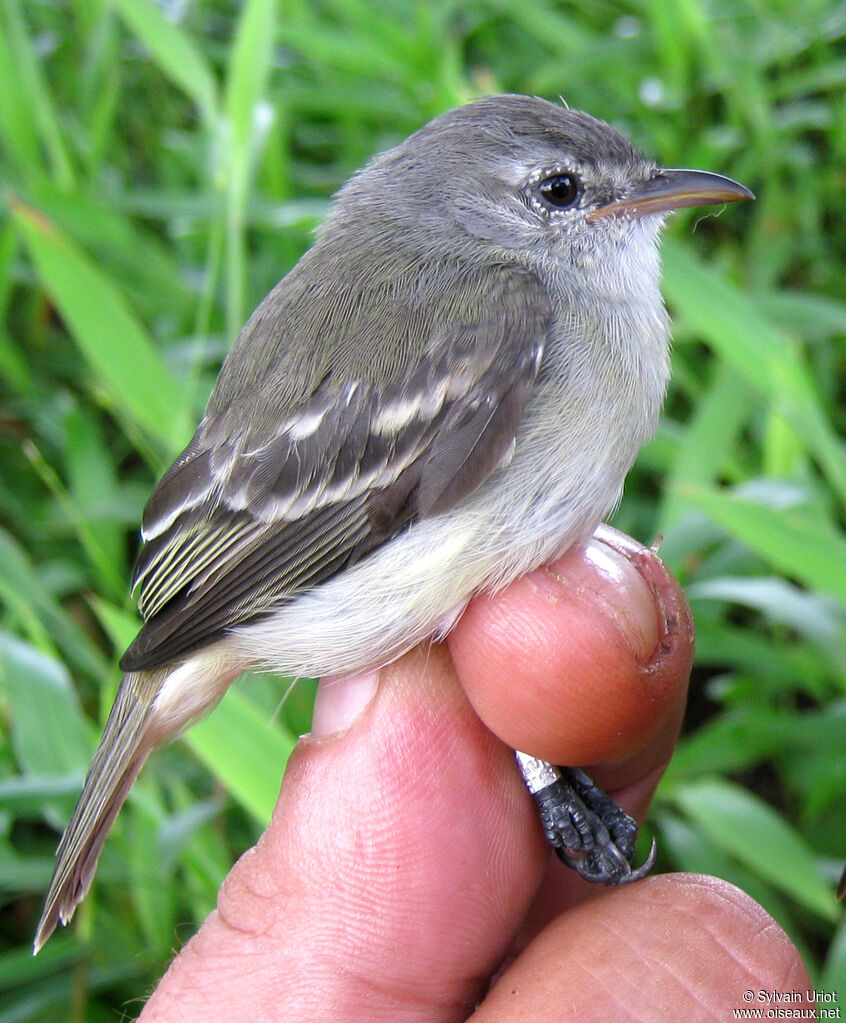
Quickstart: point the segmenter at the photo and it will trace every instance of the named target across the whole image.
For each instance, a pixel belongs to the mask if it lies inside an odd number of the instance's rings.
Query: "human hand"
[[[374,1020],[493,1023],[584,1020],[721,1020],[743,1005],[743,991],[807,989],[811,985],[798,954],[783,932],[751,898],[719,879],[679,874],[653,877],[627,887],[603,890],[585,883],[550,855],[509,746],[564,764],[598,764],[589,772],[626,810],[641,817],[676,743],[692,656],[692,629],[685,599],[656,556],[608,529],[599,541],[519,580],[501,593],[475,599],[445,643],[417,649],[372,676],[321,682],[312,734],[300,743],[290,761],[272,822],[257,846],[242,857],[225,882],[213,913],[171,966],[140,1017],[144,1023],[184,1021],[355,1023]]]

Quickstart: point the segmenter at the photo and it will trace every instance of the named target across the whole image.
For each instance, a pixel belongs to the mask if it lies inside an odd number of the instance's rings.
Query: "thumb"
[[[217,909],[178,958],[148,1004],[142,1020],[165,1020],[177,1000],[183,1020],[328,1019],[347,1021],[379,1019],[445,1021],[465,1019],[506,950],[540,882],[547,854],[538,838],[532,810],[510,752],[483,725],[467,703],[445,647],[420,648],[372,676],[343,683],[323,682],[315,714],[318,733],[345,724],[376,687],[369,703],[345,732],[305,737],[291,758],[272,823],[258,845],[239,861],[221,890]]]

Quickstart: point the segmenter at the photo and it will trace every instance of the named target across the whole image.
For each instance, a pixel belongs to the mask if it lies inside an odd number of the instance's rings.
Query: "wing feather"
[[[139,671],[171,662],[242,623],[256,619],[361,558],[416,519],[444,511],[472,492],[501,464],[511,447],[537,374],[550,319],[549,299],[536,277],[523,268],[497,266],[480,273],[453,269],[452,285],[431,296],[415,282],[421,306],[405,319],[395,316],[394,331],[408,326],[412,336],[379,339],[386,350],[399,346],[403,354],[386,382],[368,378],[345,322],[320,317],[321,329],[336,329],[340,336],[326,340],[299,336],[308,325],[297,313],[295,297],[286,303],[277,288],[254,315],[244,334],[259,321],[263,330],[316,346],[315,358],[324,368],[305,395],[269,416],[266,392],[282,393],[285,359],[234,380],[226,366],[195,438],[156,488],[145,511],[142,547],[134,576],[144,627],[121,661],[124,670]],[[360,330],[363,310],[340,302],[339,310],[352,309]],[[336,352],[334,364],[321,349],[327,344]],[[241,335],[239,359],[248,358]]]

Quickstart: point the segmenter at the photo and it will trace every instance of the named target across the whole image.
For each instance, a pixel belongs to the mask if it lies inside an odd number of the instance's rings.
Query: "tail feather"
[[[159,688],[162,672],[129,673],[124,676],[99,745],[84,782],[82,792],[57,849],[56,864],[34,940],[34,955],[41,949],[59,922],[67,924],[90,886],[104,841],[136,777],[154,744],[150,739],[148,725],[154,698]]]

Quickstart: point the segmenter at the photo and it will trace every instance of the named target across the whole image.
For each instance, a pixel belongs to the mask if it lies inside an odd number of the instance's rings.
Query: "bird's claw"
[[[538,808],[546,836],[559,858],[586,880],[607,885],[627,884],[645,877],[654,865],[657,849],[654,839],[648,857],[641,866],[633,869],[631,861],[634,854],[638,827],[636,821],[627,814],[580,769],[563,767],[550,769],[556,776],[541,788],[526,778]],[[518,759],[526,777],[525,757],[521,754]]]
[[[657,854],[657,843],[653,837],[651,849],[644,863],[635,870],[613,842],[598,854],[589,853],[574,856],[564,847],[555,847],[555,852],[561,861],[575,870],[583,878],[588,881],[613,886],[628,884],[646,877],[654,865]]]

